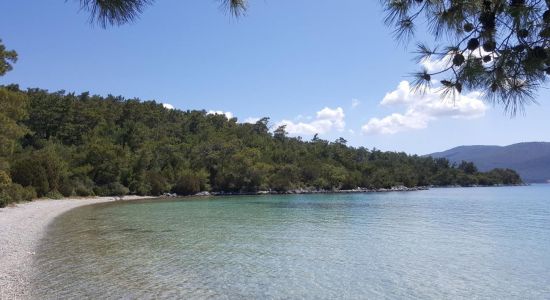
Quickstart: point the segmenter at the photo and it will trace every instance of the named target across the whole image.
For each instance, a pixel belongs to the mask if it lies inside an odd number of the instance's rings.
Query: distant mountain
[[[528,143],[520,143],[507,146],[461,146],[446,151],[430,154],[429,156],[440,158],[446,158],[450,161],[460,163],[462,160],[467,161],[474,162],[480,171],[487,171],[496,168],[510,168],[516,170],[522,177],[524,181],[533,183],[540,182],[550,182],[550,142],[530,142]]]

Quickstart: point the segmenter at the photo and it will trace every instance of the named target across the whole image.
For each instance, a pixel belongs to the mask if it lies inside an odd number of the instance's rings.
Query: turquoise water
[[[37,252],[35,264],[34,295],[38,298],[81,298],[102,299],[108,298],[257,299],[375,299],[379,298],[436,299],[476,298],[499,299],[550,299],[550,184],[526,187],[443,189],[399,193],[228,197],[224,198],[140,201],[94,205],[71,210],[54,221]]]

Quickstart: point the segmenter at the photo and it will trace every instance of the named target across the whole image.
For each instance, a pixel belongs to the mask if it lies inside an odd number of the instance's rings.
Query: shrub
[[[169,191],[169,187],[167,182],[165,178],[161,174],[154,172],[149,172],[147,175],[147,180],[151,188],[150,190],[150,194],[156,196],[163,194],[165,192]]]
[[[4,192],[0,191],[0,208],[6,207],[11,201],[9,200],[11,200]]]
[[[24,187],[23,194],[23,200],[28,201],[32,201],[32,200],[37,198],[37,194],[35,190],[32,186],[27,186],[29,187]]]
[[[77,196],[84,197],[91,196],[95,195],[93,189],[80,185],[79,185],[75,187],[75,193]]]
[[[9,174],[4,171],[0,170],[0,189],[1,189],[10,185],[11,185],[12,181],[9,175]]]
[[[288,172],[288,168],[284,168],[279,170],[276,173],[272,174],[269,180],[270,184],[272,188],[273,189],[279,192],[282,192],[287,191],[293,188],[292,179],[292,175]]]
[[[129,189],[123,185],[117,182],[113,183],[112,183],[100,186],[94,188],[94,192],[96,195],[103,196],[123,196],[128,194],[129,193]]]
[[[313,185],[316,189],[320,190],[321,189],[327,189],[329,188],[329,184],[328,183],[324,178],[320,177],[318,177],[313,181]]]
[[[81,179],[75,179],[72,181],[74,185],[74,193],[78,196],[85,197],[89,196],[93,196],[95,195],[93,190],[94,184],[92,180],[88,178],[85,178]]]
[[[13,181],[24,186],[33,186],[40,197],[47,195],[51,191],[57,191],[61,190],[61,185],[63,181],[67,176],[67,166],[66,164],[53,146],[48,146],[45,148],[34,152],[15,162],[11,168],[11,176]]]
[[[26,159],[20,160],[14,163],[11,168],[11,173],[13,181],[24,186],[33,186],[37,192],[38,196],[44,196],[49,190],[49,185],[45,169],[30,158]]]
[[[3,188],[0,192],[6,203],[16,202],[23,201],[31,201],[37,197],[35,190],[31,187],[24,187],[18,184],[12,184]]]
[[[48,192],[46,195],[47,198],[54,199],[59,199],[63,198],[63,196],[60,192],[56,190],[51,190],[53,191]]]
[[[146,195],[150,195],[151,191],[151,186],[150,184],[139,179],[131,182],[129,186],[129,191],[134,194],[140,195],[141,196]]]
[[[75,195],[75,191],[74,182],[71,180],[66,179],[64,180],[63,180],[60,186],[59,191],[64,197],[70,197]]]
[[[212,188],[211,187],[209,183],[209,172],[203,169],[200,170],[196,172],[195,171],[195,176],[199,179],[200,185],[200,191],[208,191]]]
[[[464,173],[460,173],[462,174],[457,175],[457,184],[461,186],[470,186],[478,184],[477,178],[475,176]]]
[[[176,183],[172,189],[172,193],[173,192],[180,195],[191,195],[200,192],[201,185],[201,181],[199,177],[194,174],[190,172],[183,172],[179,177]]]

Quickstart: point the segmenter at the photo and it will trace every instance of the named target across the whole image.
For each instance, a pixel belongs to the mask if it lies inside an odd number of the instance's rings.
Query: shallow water
[[[33,293],[38,298],[119,298],[248,299],[253,298],[292,299],[297,298],[320,299],[365,299],[382,298],[439,299],[446,298],[537,299],[550,298],[550,184],[525,187],[447,189],[398,193],[271,196],[249,196],[188,200],[156,200],[102,204],[78,208],[57,218],[51,226],[36,255]]]

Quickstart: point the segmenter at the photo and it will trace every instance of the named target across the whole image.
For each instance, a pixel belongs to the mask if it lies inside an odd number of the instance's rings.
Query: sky
[[[526,107],[525,113],[512,118],[499,107],[484,102],[479,92],[466,92],[454,101],[443,101],[436,87],[422,96],[409,92],[410,73],[418,71],[420,67],[413,59],[414,46],[397,43],[392,36],[392,30],[383,24],[384,15],[379,1],[350,0],[342,1],[249,0],[249,9],[244,17],[236,19],[227,14],[215,0],[162,0],[145,9],[139,20],[123,26],[104,29],[90,23],[86,12],[80,10],[78,0],[20,0],[15,1],[0,1],[0,38],[8,48],[18,51],[19,60],[12,71],[0,79],[0,84],[18,83],[22,88],[37,87],[52,91],[85,92],[102,95],[110,94],[157,101],[180,110],[198,109],[238,118],[239,122],[253,122],[262,117],[270,117],[271,126],[285,125],[291,135],[309,139],[317,132],[322,139],[333,140],[343,136],[349,145],[415,154],[427,154],[462,145],[504,145],[529,141],[549,141],[550,91],[546,88],[540,90],[536,100],[540,103]],[[428,40],[429,36],[419,31],[418,40]],[[431,69],[438,61],[428,61],[423,65]]]

